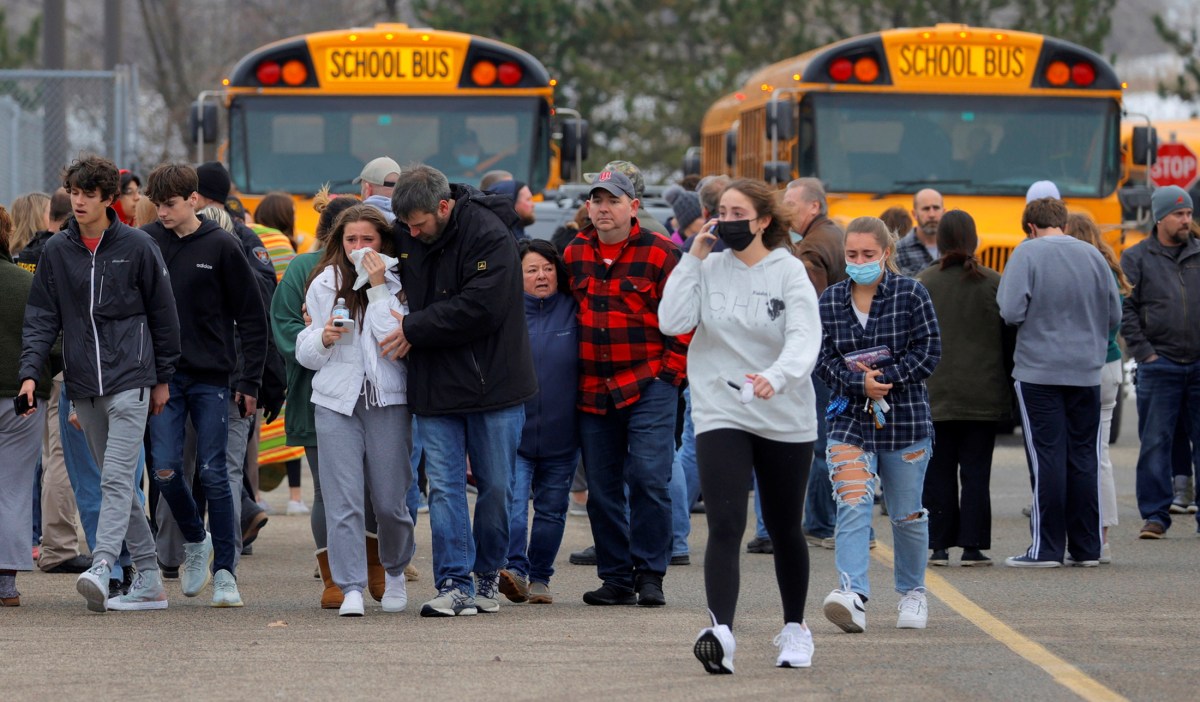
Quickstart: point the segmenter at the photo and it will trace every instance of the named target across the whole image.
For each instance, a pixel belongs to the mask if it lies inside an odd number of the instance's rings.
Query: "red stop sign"
[[[1188,189],[1196,179],[1198,174],[1198,167],[1197,156],[1185,143],[1168,143],[1160,145],[1158,149],[1156,162],[1151,166],[1150,175],[1153,184],[1158,187],[1174,185]]]

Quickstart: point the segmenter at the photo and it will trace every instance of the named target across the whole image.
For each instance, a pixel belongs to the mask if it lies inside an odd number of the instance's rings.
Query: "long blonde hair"
[[[47,214],[50,202],[50,196],[42,192],[32,192],[16,197],[11,205],[11,212],[13,227],[9,242],[10,255],[15,256],[29,244],[37,233],[48,227]]]
[[[1098,226],[1089,215],[1080,213],[1069,214],[1064,233],[1092,245],[1099,250],[1104,259],[1116,277],[1119,291],[1122,296],[1128,296],[1132,290],[1132,286],[1119,265],[1111,247],[1103,238]]]

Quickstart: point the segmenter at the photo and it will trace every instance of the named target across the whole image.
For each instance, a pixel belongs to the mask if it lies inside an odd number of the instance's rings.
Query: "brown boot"
[[[339,587],[334,584],[329,566],[327,549],[320,549],[316,553],[319,570],[324,584],[324,588],[321,598],[321,609],[339,609],[343,602],[343,594]]]
[[[368,588],[372,597],[377,601],[381,601],[386,588],[386,572],[380,561],[379,552],[379,543],[376,535],[368,533],[366,537],[366,551]]]

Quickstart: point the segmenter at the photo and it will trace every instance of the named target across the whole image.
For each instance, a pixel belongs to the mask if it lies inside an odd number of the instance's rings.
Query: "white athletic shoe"
[[[697,638],[693,648],[694,655],[703,664],[706,671],[711,674],[734,674],[734,666],[733,659],[736,646],[732,632],[727,625],[718,625],[713,617],[713,625],[702,629]]]
[[[927,624],[927,603],[924,588],[918,588],[908,592],[902,596],[898,605],[898,616],[896,628],[903,629],[925,629]]]
[[[811,632],[805,623],[797,624],[793,622],[786,624],[780,634],[774,638],[773,643],[780,649],[776,662],[776,667],[793,668],[806,668],[811,667],[814,648]]]
[[[339,616],[348,617],[361,617],[364,613],[364,609],[362,592],[357,590],[344,593],[343,602],[339,610]]]
[[[408,600],[406,589],[406,576],[402,573],[398,576],[393,576],[385,573],[385,591],[380,601],[384,612],[394,613],[403,612],[406,608]]]
[[[844,573],[841,578],[842,582],[842,588],[833,590],[824,600],[823,608],[826,618],[847,633],[861,633],[865,631],[866,622],[865,607],[860,595],[850,590],[850,579]]]

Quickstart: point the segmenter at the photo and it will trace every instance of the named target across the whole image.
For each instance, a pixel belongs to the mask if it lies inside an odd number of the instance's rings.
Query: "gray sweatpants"
[[[226,463],[232,498],[235,548],[234,553],[234,565],[239,564],[242,547],[241,512],[242,503],[244,464],[250,430],[253,421],[252,417],[242,418],[232,391],[229,395],[228,436]],[[159,499],[155,511],[158,526],[157,543],[157,559],[165,566],[178,566],[183,563],[185,539],[165,499]],[[186,485],[192,486],[196,468],[196,437],[194,429],[189,419],[185,432],[185,442],[183,454],[183,477]]]
[[[322,492],[325,505],[330,570],[334,581],[343,592],[361,591],[367,587],[366,534],[364,515],[364,489],[369,486],[369,498],[376,514],[380,561],[389,575],[401,575],[414,554],[413,521],[404,501],[412,479],[409,457],[411,450],[411,417],[407,406],[367,407],[361,394],[352,416],[346,416],[320,406],[314,408]]]
[[[105,559],[111,565],[116,563],[124,541],[138,570],[144,572],[158,570],[153,539],[145,512],[136,492],[135,477],[147,422],[151,388],[138,388],[111,395],[77,400],[74,405],[92,456],[101,471],[101,503],[96,533],[96,546],[93,553],[93,564]]]
[[[44,420],[42,410],[29,417],[17,416],[5,406],[0,413],[0,570],[30,571],[33,567],[31,546],[32,496],[37,462],[40,451]]]

